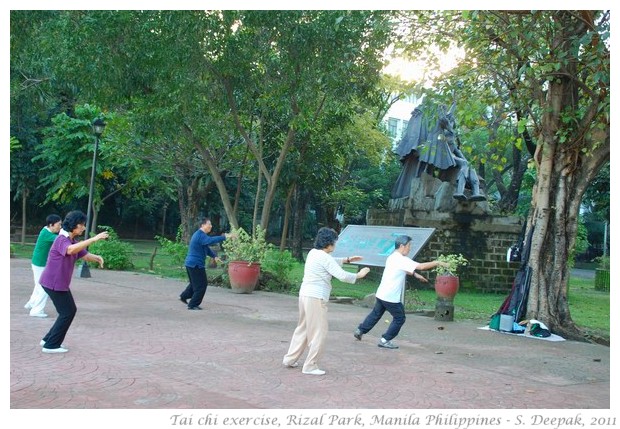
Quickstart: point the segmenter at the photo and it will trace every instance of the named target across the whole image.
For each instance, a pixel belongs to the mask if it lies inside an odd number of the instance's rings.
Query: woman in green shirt
[[[52,214],[46,217],[46,226],[42,228],[37,239],[33,253],[31,264],[34,277],[34,289],[30,298],[24,307],[30,310],[30,316],[37,317],[48,317],[44,310],[48,296],[42,288],[39,282],[40,277],[46,265],[49,251],[60,230],[62,222],[60,216]]]

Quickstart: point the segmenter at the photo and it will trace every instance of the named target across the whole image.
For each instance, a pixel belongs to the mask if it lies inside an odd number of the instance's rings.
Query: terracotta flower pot
[[[459,278],[455,276],[449,275],[438,275],[435,280],[435,290],[438,297],[440,298],[452,300],[458,291],[459,289]]]
[[[249,264],[247,261],[230,261],[228,265],[228,272],[232,291],[236,293],[251,293],[255,288],[258,283],[260,272],[260,264],[256,263]]]

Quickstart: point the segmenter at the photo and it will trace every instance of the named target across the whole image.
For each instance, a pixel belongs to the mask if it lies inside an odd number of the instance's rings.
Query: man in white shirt
[[[436,261],[421,263],[414,261],[407,256],[410,252],[412,237],[405,235],[396,237],[394,252],[387,258],[381,281],[376,293],[376,302],[373,309],[359,326],[353,334],[356,339],[361,340],[363,335],[371,330],[381,318],[386,310],[391,314],[393,319],[387,330],[379,341],[378,346],[383,348],[394,349],[399,348],[392,341],[398,334],[406,319],[404,306],[401,300],[406,280],[406,275],[412,275],[424,282],[429,281],[414,270],[429,270],[441,265],[448,265],[442,262]]]

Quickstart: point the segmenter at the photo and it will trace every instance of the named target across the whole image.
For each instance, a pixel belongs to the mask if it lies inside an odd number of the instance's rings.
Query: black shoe
[[[356,339],[361,341],[362,339],[362,335],[363,335],[359,328],[357,328],[353,335]]]
[[[188,307],[188,310],[202,310],[202,307],[198,306],[191,306],[193,307]]]
[[[179,300],[185,304],[187,305],[188,304],[187,299],[183,298],[184,297],[179,297]]]

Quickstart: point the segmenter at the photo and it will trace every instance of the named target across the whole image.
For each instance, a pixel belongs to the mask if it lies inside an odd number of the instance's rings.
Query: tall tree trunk
[[[21,240],[21,244],[24,245],[25,243],[26,234],[27,222],[26,223],[27,217],[26,213],[27,205],[28,189],[24,187],[22,194],[22,223]]]
[[[160,236],[165,237],[165,227],[166,223],[167,211],[168,203],[164,203],[162,210],[162,224]]]
[[[181,222],[181,239],[187,243],[189,238],[188,231],[188,223],[186,205],[186,198],[183,186],[179,185],[177,188],[177,197],[179,209],[179,213]],[[175,238],[177,235],[179,231],[175,231]]]
[[[277,184],[285,162],[286,157],[293,143],[295,136],[295,132],[293,128],[289,128],[286,139],[282,147],[275,167],[271,176],[271,180],[267,180],[267,188],[261,216],[261,226],[263,229],[267,229],[271,212],[271,208],[273,204],[277,190]]]
[[[259,203],[261,194],[262,186],[262,175],[259,173],[257,176],[257,183],[255,197],[253,214],[252,221],[252,231],[255,231],[257,226],[258,213],[259,209]]]
[[[217,188],[226,214],[230,223],[233,228],[238,228],[238,223],[234,208],[219,169],[217,161],[210,152],[195,136],[191,128],[186,124],[184,124],[184,131],[201,154],[209,172]]]
[[[259,145],[252,139],[246,128],[240,121],[238,109],[233,93],[233,87],[229,80],[223,78],[222,83],[225,89],[232,117],[236,127],[254,156],[258,164],[259,175],[262,174],[265,178],[267,187],[261,217],[260,225],[265,231],[268,227],[271,210],[275,197],[277,189],[278,180],[284,165],[288,153],[294,141],[295,135],[295,131],[292,125],[295,119],[299,114],[299,109],[295,96],[292,96],[291,107],[293,114],[289,121],[289,126],[286,138],[281,147],[280,152],[272,172],[270,172],[265,163]]]
[[[288,190],[285,205],[283,224],[281,235],[280,246],[280,250],[283,251],[286,249],[287,245],[288,232],[289,222],[291,211],[291,202],[294,192],[296,188],[296,184],[292,183]]]
[[[298,260],[303,262],[303,228],[306,205],[304,194],[305,194],[301,186],[298,186],[295,193],[294,219],[293,232],[293,236],[292,255]]]
[[[569,257],[576,240],[579,209],[584,192],[603,164],[609,160],[609,128],[603,130],[599,128],[584,135],[578,135],[570,142],[558,143],[557,131],[560,127],[562,106],[567,106],[566,97],[572,97],[569,85],[563,81],[550,83],[548,98],[549,108],[543,117],[540,139],[534,159],[538,169],[537,180],[533,190],[531,217],[528,224],[528,229],[533,228],[529,265],[532,269],[532,278],[527,307],[527,317],[543,321],[551,330],[571,339],[583,339],[583,334],[575,325],[571,317],[568,302]],[[586,153],[581,149],[590,148]]]
[[[85,238],[96,235],[97,231],[98,214],[105,202],[117,193],[123,189],[125,185],[124,184],[110,193],[103,197],[99,203],[96,203],[94,200],[92,203],[92,219],[90,227],[90,232],[85,233]]]
[[[233,212],[234,217],[237,218],[241,192],[243,179],[246,166],[248,153],[249,151],[246,149],[242,163],[242,168],[240,169],[240,173],[237,178],[237,185],[234,199]]]
[[[188,243],[191,235],[194,231],[194,225],[197,215],[197,206],[195,196],[197,189],[197,183],[199,179],[195,178],[191,183],[184,187],[180,185],[177,190],[182,229],[181,238],[183,242]]]

